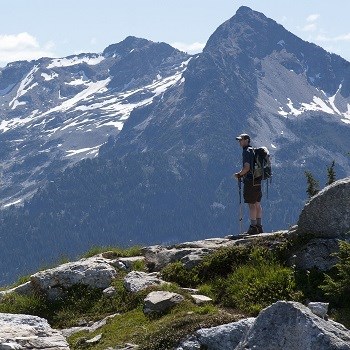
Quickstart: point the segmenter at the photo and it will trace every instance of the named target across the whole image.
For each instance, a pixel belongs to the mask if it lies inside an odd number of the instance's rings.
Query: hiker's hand
[[[242,176],[238,173],[240,172],[236,173],[233,175],[233,176],[238,179],[240,179]]]

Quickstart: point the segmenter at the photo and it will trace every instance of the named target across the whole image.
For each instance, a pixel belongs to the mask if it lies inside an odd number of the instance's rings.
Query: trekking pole
[[[241,178],[238,179],[239,197],[239,227],[240,231],[239,231],[242,236],[242,222],[243,218],[242,203],[242,188],[241,184],[242,184]]]

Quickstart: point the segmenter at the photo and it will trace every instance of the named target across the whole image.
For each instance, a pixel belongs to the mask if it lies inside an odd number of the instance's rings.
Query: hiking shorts
[[[256,181],[256,179],[253,185],[253,179],[244,179],[244,185],[243,192],[244,202],[249,204],[253,204],[261,201],[262,195],[261,185],[261,181]]]

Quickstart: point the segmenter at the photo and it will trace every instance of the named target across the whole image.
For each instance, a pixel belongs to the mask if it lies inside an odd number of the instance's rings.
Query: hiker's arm
[[[242,168],[240,172],[234,174],[234,176],[238,179],[242,177],[247,174],[250,170],[250,164],[248,163],[244,163],[244,167]]]

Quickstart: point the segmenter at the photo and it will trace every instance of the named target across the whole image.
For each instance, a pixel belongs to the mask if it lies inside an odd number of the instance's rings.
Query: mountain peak
[[[103,56],[106,57],[110,57],[114,55],[117,55],[124,56],[132,51],[132,50],[141,48],[152,43],[152,42],[146,39],[132,36],[128,36],[122,41],[118,43],[110,45],[103,51]]]

